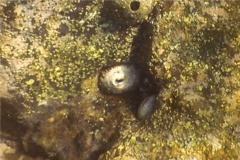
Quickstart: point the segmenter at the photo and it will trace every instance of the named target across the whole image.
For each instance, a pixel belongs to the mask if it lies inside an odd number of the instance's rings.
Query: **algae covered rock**
[[[155,6],[157,1],[155,0],[120,0],[116,1],[105,1],[105,4],[104,11],[108,18],[115,22],[115,23],[125,25],[132,25],[141,23],[142,21],[146,19],[153,10]]]
[[[1,55],[0,72],[3,73],[0,77],[0,84],[2,84],[0,98],[3,99],[1,109],[12,113],[12,119],[16,120],[19,128],[25,128],[17,135],[13,134],[14,130],[8,131],[6,127],[2,128],[1,132],[10,132],[9,134],[20,139],[16,149],[23,151],[27,154],[46,158],[57,159],[94,159],[103,151],[109,139],[114,138],[116,127],[121,115],[119,112],[119,106],[124,106],[130,103],[120,97],[106,97],[101,95],[97,86],[97,78],[100,68],[107,65],[129,61],[131,52],[131,42],[138,29],[132,27],[120,32],[116,26],[101,20],[101,9],[104,5],[98,1],[0,1],[0,12],[1,24],[0,39],[1,43],[0,48]],[[11,124],[8,118],[4,118],[3,122],[14,128]]]
[[[120,160],[129,159],[239,159],[240,152],[240,122],[239,113],[240,104],[240,5],[238,1],[210,1],[206,2],[201,0],[191,1],[186,0],[168,1],[142,1],[138,0],[124,1],[84,1],[79,0],[69,1],[65,0],[61,1],[8,1],[0,1],[0,84],[4,84],[0,88],[2,126],[1,131],[1,138],[5,139],[5,145],[10,140],[15,141],[16,145],[12,147],[22,153],[41,159],[73,160],[82,159],[100,159],[104,160],[113,159]],[[126,63],[136,64],[146,77],[138,88],[143,95],[137,94],[115,95],[102,93],[98,85],[98,77],[102,68]],[[154,92],[154,112],[148,119],[140,120],[136,117],[136,112],[144,97],[149,97]],[[17,158],[22,156],[16,153]]]
[[[240,74],[239,58],[240,54],[239,31],[240,23],[239,10],[240,4],[236,1],[207,2],[201,1],[180,1],[173,2],[169,11],[162,14],[157,15],[152,35],[151,46],[149,50],[150,58],[146,59],[142,59],[139,63],[146,64],[151,72],[160,88],[158,96],[158,108],[150,119],[143,122],[135,121],[130,117],[123,120],[119,138],[112,148],[106,153],[102,155],[100,159],[111,159],[115,157],[119,159],[124,159],[130,157],[130,159],[234,159],[239,159],[240,154],[239,150],[240,146],[239,131],[240,114],[239,109]],[[142,45],[138,50],[140,55],[145,55],[146,46]]]

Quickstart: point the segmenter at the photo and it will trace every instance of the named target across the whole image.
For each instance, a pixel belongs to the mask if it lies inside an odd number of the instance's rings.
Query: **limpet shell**
[[[156,107],[156,95],[152,95],[150,96],[149,96],[143,100],[138,109],[137,117],[140,119],[146,119],[150,117],[154,111]]]
[[[123,65],[119,65],[108,68],[102,71],[99,75],[99,88],[103,91],[107,93],[116,94],[120,94],[132,91],[136,89],[140,80],[140,75],[139,71],[135,65],[127,64],[121,64]]]

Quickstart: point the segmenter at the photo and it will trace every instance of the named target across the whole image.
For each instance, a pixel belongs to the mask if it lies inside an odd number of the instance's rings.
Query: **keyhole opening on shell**
[[[130,3],[130,7],[132,11],[137,11],[140,7],[140,2],[138,1],[133,1]]]
[[[124,78],[118,78],[120,79],[115,79],[115,83],[120,83],[124,81]]]

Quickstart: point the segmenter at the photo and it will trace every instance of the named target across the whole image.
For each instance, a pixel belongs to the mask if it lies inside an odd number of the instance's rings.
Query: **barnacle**
[[[105,1],[105,5],[106,7],[104,9],[108,17],[114,21],[120,24],[129,24],[131,25],[136,24],[141,22],[148,17],[148,16],[152,11],[156,3],[156,0],[150,0],[146,1],[140,0],[120,0],[116,1]]]

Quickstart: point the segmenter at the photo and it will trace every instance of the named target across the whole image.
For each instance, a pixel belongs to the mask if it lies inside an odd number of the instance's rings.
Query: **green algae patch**
[[[63,1],[53,8],[51,2],[37,2],[24,4],[15,2],[7,3],[3,8],[7,8],[8,12],[1,11],[2,17],[6,17],[1,34],[1,45],[2,57],[8,61],[13,68],[17,90],[24,96],[26,100],[39,102],[51,98],[61,99],[63,102],[70,96],[81,94],[81,82],[97,72],[101,67],[113,63],[128,62],[131,45],[131,40],[135,33],[134,28],[130,28],[122,32],[116,30],[111,32],[107,31],[108,26],[101,25],[97,25],[101,19],[100,14],[101,3],[81,1],[82,2],[68,2]],[[45,9],[41,8],[43,4],[47,7]],[[123,40],[121,36],[125,37]]]

